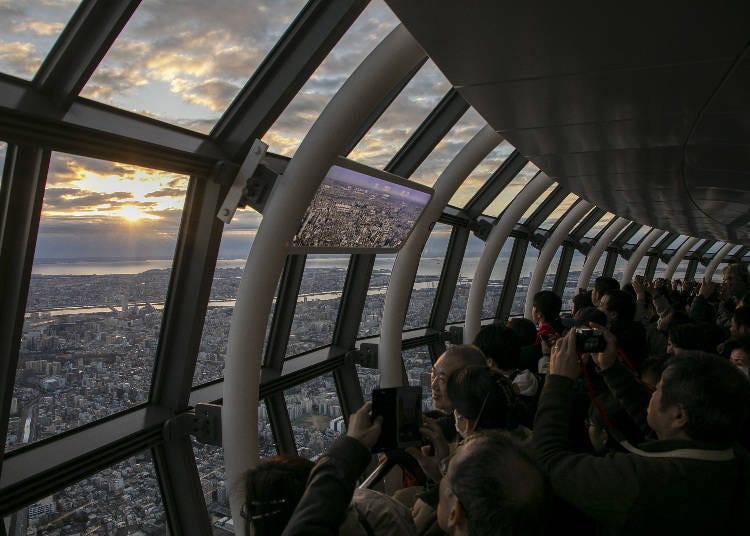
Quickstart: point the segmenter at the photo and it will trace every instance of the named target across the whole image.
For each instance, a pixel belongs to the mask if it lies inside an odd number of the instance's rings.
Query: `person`
[[[415,534],[409,511],[391,498],[373,491],[362,499],[354,511],[350,508],[357,480],[371,459],[371,450],[380,435],[383,419],[380,415],[373,420],[370,416],[372,402],[367,402],[356,412],[351,414],[346,435],[337,439],[311,470],[305,491],[296,506],[283,532],[283,536],[340,534],[345,535]],[[256,536],[263,536],[256,532]]]
[[[600,276],[595,279],[593,288],[591,292],[591,300],[594,307],[599,307],[600,300],[606,291],[611,290],[619,290],[620,288],[619,282],[614,278],[606,276]]]
[[[634,320],[636,306],[635,299],[625,291],[619,290],[606,290],[600,299],[598,308],[607,315],[607,327],[615,336],[617,340],[617,346],[630,366],[637,370],[648,355],[648,348],[645,329],[641,323]]]
[[[446,392],[446,388],[447,380],[454,371],[465,366],[472,365],[481,365],[486,366],[486,356],[476,347],[472,345],[456,345],[448,348],[437,360],[433,366],[431,373],[431,392],[433,407],[448,415],[452,415],[453,410]]]
[[[544,290],[535,294],[532,303],[532,319],[538,328],[535,344],[541,344],[542,339],[547,341],[549,337],[555,337],[561,335],[565,329],[560,318],[560,313],[562,305],[562,300],[554,291]]]
[[[465,440],[448,462],[439,486],[439,500],[437,510],[437,521],[440,528],[450,536],[538,535],[543,533],[546,516],[547,492],[543,475],[536,464],[526,451],[511,439],[493,431],[486,431],[473,434]]]
[[[523,408],[519,404],[511,382],[500,370],[485,367],[469,366],[458,370],[452,374],[448,381],[447,392],[454,409],[455,428],[461,437],[465,438],[479,430],[490,429],[501,429],[516,434],[517,439],[527,439],[531,432],[520,423],[524,420]]]
[[[549,479],[554,493],[596,521],[604,531],[612,533],[667,534],[744,533],[749,521],[747,505],[750,498],[750,462],[743,448],[733,447],[747,418],[750,405],[750,384],[739,371],[726,360],[703,352],[686,352],[668,362],[646,408],[646,421],[658,439],[635,446],[623,444],[629,452],[597,457],[570,450],[570,401],[573,395],[573,385],[581,370],[575,348],[575,337],[571,333],[553,349],[549,376],[541,397],[532,441],[538,461]],[[607,349],[593,357],[601,370],[606,371],[618,363],[614,337],[606,330]]]
[[[527,369],[521,369],[521,348],[519,338],[515,331],[502,325],[487,325],[480,329],[472,344],[480,349],[487,358],[487,365],[498,369],[512,382],[517,395],[523,397],[523,403],[529,407],[530,416],[535,412],[535,406],[539,383],[535,375]]]
[[[736,366],[746,377],[750,377],[750,336],[746,335],[730,339],[725,343],[723,348],[726,356],[728,355],[730,362]]]

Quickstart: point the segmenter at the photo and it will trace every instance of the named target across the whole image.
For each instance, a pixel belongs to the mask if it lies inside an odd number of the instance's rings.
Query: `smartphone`
[[[372,393],[372,417],[382,416],[383,420],[381,434],[372,450],[374,452],[380,452],[412,446],[418,446],[422,444],[422,439],[419,429],[422,423],[422,391],[420,387],[404,387],[384,388],[374,389]]]

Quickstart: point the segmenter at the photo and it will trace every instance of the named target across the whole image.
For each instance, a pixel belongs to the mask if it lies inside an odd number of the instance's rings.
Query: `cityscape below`
[[[8,452],[143,404],[148,398],[170,269],[149,269],[137,274],[32,275],[5,448]],[[94,534],[164,534],[168,530],[151,453],[143,452],[4,518],[7,534],[14,536]],[[346,274],[346,260],[336,266],[306,268],[296,307],[286,357],[330,344]],[[287,390],[284,395],[299,455],[315,460],[345,428],[333,377],[329,373]],[[193,381],[194,386],[221,379],[232,313],[242,271],[240,267],[216,268]],[[206,502],[216,534],[233,533],[224,470],[223,449],[194,441],[194,453]],[[407,314],[405,330],[426,326],[437,290],[440,267],[418,272]],[[359,329],[359,337],[377,336],[390,270],[377,267],[373,273]],[[430,360],[426,346],[403,351],[403,358],[410,385],[422,386],[424,410],[430,409]],[[258,439],[261,458],[277,454],[265,405],[258,403]],[[471,279],[462,275],[456,286],[448,323],[463,322]],[[490,280],[483,308],[483,317],[493,317],[502,291],[503,280]],[[378,371],[357,366],[360,383],[365,400],[379,383]],[[510,315],[522,315],[529,276],[520,277]],[[564,306],[568,309],[581,271],[570,270],[564,294]],[[548,274],[544,286],[550,289],[555,273]]]

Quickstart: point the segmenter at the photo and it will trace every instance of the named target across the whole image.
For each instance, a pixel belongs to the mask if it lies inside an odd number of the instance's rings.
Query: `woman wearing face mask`
[[[455,428],[464,439],[475,431],[490,429],[504,429],[518,440],[527,441],[531,435],[531,431],[518,423],[519,407],[517,397],[509,380],[497,369],[478,366],[463,367],[451,375],[447,384],[447,395],[454,409]]]

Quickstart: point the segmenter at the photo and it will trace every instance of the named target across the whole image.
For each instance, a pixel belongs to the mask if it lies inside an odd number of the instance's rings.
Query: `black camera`
[[[578,353],[596,353],[603,352],[606,348],[607,344],[603,334],[601,331],[589,328],[577,328],[575,337],[576,341],[576,349]]]
[[[422,444],[422,439],[419,428],[422,424],[422,391],[420,387],[399,387],[374,389],[372,393],[372,417],[383,416],[381,434],[371,451],[379,452],[412,446],[418,446]]]

